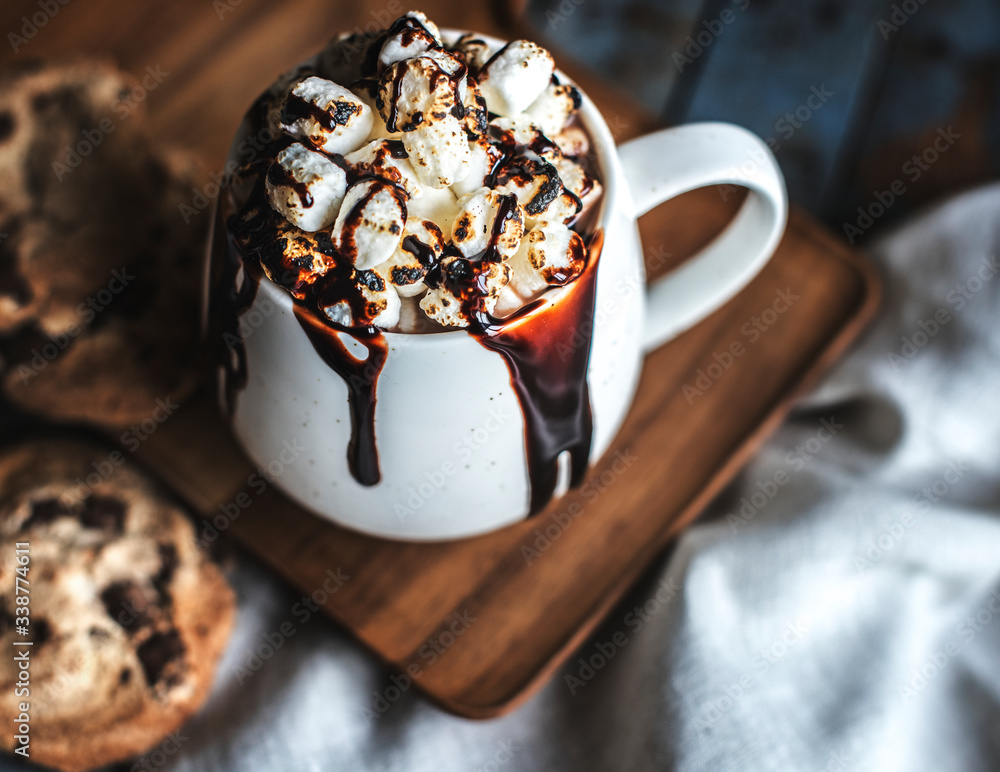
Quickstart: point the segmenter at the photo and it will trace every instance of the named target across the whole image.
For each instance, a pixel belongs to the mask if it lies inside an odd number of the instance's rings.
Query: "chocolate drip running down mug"
[[[226,352],[240,372],[237,383],[223,373],[220,389],[234,433],[252,461],[265,469],[280,460],[282,469],[273,482],[302,506],[343,526],[382,537],[407,540],[440,540],[474,536],[520,521],[566,491],[609,448],[632,402],[644,355],[703,319],[742,289],[772,256],[785,225],[788,204],[781,174],[768,146],[748,131],[725,123],[700,123],[662,130],[616,146],[604,119],[584,93],[578,119],[591,138],[596,172],[604,187],[588,268],[575,282],[549,291],[541,302],[496,338],[459,329],[417,334],[384,332],[376,348],[362,338],[305,323],[287,291],[245,266],[227,236],[224,217],[216,216],[210,252],[206,324],[215,338],[228,335]],[[636,219],[660,203],[689,190],[715,184],[736,184],[750,189],[744,205],[732,222],[708,247],[647,289]],[[551,418],[585,427],[586,443],[572,448],[553,447],[551,427],[538,413],[539,402],[547,402]],[[348,446],[375,442],[376,476],[363,484],[349,462]],[[335,371],[318,338],[338,335],[341,349],[357,358],[357,375]],[[372,404],[349,394],[349,383],[376,374]],[[230,160],[251,131],[245,121],[231,147]],[[562,382],[575,364],[586,377],[577,384]],[[375,436],[358,435],[358,423],[372,420]],[[380,373],[366,357],[386,357]],[[504,41],[479,35],[495,49]],[[446,41],[462,33],[444,31]],[[228,345],[237,333],[239,346]]]

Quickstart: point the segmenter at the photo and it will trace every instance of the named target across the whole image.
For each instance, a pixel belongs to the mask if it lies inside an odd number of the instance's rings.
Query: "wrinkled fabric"
[[[240,597],[240,619],[208,706],[185,728],[179,753],[147,756],[146,767],[174,770],[782,770],[995,770],[1000,768],[1000,296],[1000,187],[990,187],[954,199],[882,239],[870,250],[885,280],[885,304],[871,329],[816,390],[808,396],[734,483],[682,537],[543,691],[512,715],[481,723],[452,717],[409,689],[380,716],[371,717],[375,693],[385,694],[392,682],[372,657],[326,619],[293,612],[300,596],[247,560],[234,576]],[[295,628],[269,658],[247,669],[248,655],[287,621]]]

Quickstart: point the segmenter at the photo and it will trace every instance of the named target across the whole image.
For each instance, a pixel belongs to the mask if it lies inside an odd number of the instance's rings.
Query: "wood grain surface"
[[[199,512],[199,531],[211,538],[208,524],[231,535],[307,594],[323,586],[330,571],[342,570],[352,579],[328,599],[323,609],[392,667],[412,674],[416,685],[445,708],[465,716],[489,717],[514,707],[537,689],[590,633],[641,572],[729,480],[786,413],[794,400],[845,348],[874,312],[879,286],[870,266],[800,213],[795,213],[776,257],[744,292],[700,325],[648,357],[634,407],[611,450],[582,487],[531,520],[487,536],[445,544],[405,544],[376,539],[340,529],[298,508],[270,487],[259,495],[248,483],[254,470],[237,448],[207,396],[185,404],[143,446],[138,455]],[[128,5],[91,0],[68,3],[11,58],[106,53],[140,76],[148,66],[169,73],[147,98],[154,129],[166,142],[194,147],[210,169],[220,169],[225,148],[243,110],[276,73],[314,51],[334,32],[381,23],[407,9],[397,2],[344,5],[297,0],[278,5],[255,0]],[[740,202],[713,189],[688,194],[655,210],[640,224],[652,274],[669,270],[718,233]],[[603,110],[618,140],[655,128],[656,121],[606,85],[571,71]],[[510,36],[513,21],[476,3],[423,2],[421,7],[438,23]],[[699,395],[684,392],[736,341],[746,350]],[[795,298],[755,340],[744,326],[772,307],[779,291]],[[38,6],[18,0],[0,9],[0,30],[15,30]]]

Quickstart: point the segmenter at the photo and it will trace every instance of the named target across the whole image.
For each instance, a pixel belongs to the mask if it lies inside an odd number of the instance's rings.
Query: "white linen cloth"
[[[241,564],[235,579],[241,599],[238,629],[220,668],[213,697],[184,731],[179,752],[148,755],[141,769],[254,771],[359,770],[807,770],[939,770],[1000,770],[1000,277],[1000,190],[999,186],[975,190],[941,206],[878,242],[871,251],[885,279],[885,305],[864,339],[802,404],[752,463],[551,683],[520,710],[497,720],[478,722],[451,717],[410,689],[377,719],[364,714],[391,682],[373,658],[331,623],[317,616],[302,624],[291,612],[299,596],[253,564]],[[251,675],[239,670],[253,649],[289,619],[297,631]],[[601,650],[615,654],[587,680],[578,658],[600,663]],[[625,615],[648,602],[646,623],[637,631]],[[627,633],[628,644],[615,646],[617,632]]]

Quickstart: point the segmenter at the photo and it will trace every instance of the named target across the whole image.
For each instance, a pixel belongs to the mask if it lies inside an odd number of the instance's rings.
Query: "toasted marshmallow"
[[[581,98],[579,91],[573,85],[549,83],[539,97],[527,107],[525,113],[533,124],[544,134],[549,137],[554,137],[562,131],[570,117],[580,108]]]
[[[582,165],[569,158],[554,158],[549,161],[556,169],[565,189],[577,196],[586,205],[588,199],[595,198],[600,195],[601,189],[600,183],[588,174]]]
[[[308,232],[298,228],[282,218],[275,216],[273,237],[266,240],[259,252],[260,263],[267,276],[275,283],[285,288],[296,298],[303,299],[311,285],[343,259],[336,251],[328,231]]]
[[[390,27],[385,40],[380,50],[378,62],[380,71],[402,60],[414,57],[442,46],[442,41],[438,27],[421,12],[411,11],[398,18]]]
[[[495,249],[500,260],[504,260],[516,253],[523,233],[524,225],[524,214],[516,199],[484,187],[458,199],[459,213],[454,222],[452,232],[453,245],[466,257],[473,258],[484,254],[491,247]],[[504,218],[501,222],[497,222],[498,217]]]
[[[464,113],[463,122],[467,135],[472,139],[478,138],[486,133],[489,121],[486,101],[481,92],[476,81],[471,75],[467,75],[460,85],[459,90],[459,99],[462,104]]]
[[[489,175],[502,156],[502,151],[485,137],[481,137],[475,141],[469,141],[470,155],[470,168],[467,178],[452,184],[451,189],[456,195],[461,197],[477,190],[485,185]]]
[[[472,261],[458,257],[447,257],[441,264],[442,284],[429,290],[420,300],[420,307],[430,319],[444,326],[457,327],[469,327],[470,315],[480,308],[491,314],[495,308],[500,294],[510,279],[511,268],[504,262]],[[462,298],[471,287],[475,289],[474,298],[469,309]]]
[[[499,117],[492,120],[489,125],[491,135],[497,138],[498,142],[510,151],[518,148],[530,156],[548,158],[562,154],[555,143],[542,133],[526,114],[520,114],[512,117]]]
[[[288,94],[297,83],[306,78],[316,74],[310,67],[297,67],[282,74],[265,93],[264,104],[266,126],[277,136],[282,132],[281,116]]]
[[[438,224],[446,239],[450,239],[452,234],[452,224],[458,212],[458,207],[456,197],[449,188],[434,188],[427,185],[420,185],[419,191],[407,201],[408,217],[412,216],[418,219],[426,219]]]
[[[402,140],[418,178],[423,184],[435,188],[443,188],[465,179],[471,171],[471,150],[460,120],[449,114],[445,119],[421,127],[417,130],[404,133]]]
[[[554,70],[554,60],[547,50],[530,41],[518,40],[509,43],[489,60],[479,74],[479,87],[486,99],[490,111],[506,117],[524,112],[541,94],[549,83]]]
[[[336,220],[347,190],[347,179],[344,170],[321,154],[308,149],[299,143],[294,143],[280,152],[272,163],[265,180],[266,195],[271,206],[295,226],[305,231],[317,231],[327,227]]]
[[[523,300],[528,300],[540,291],[549,286],[566,284],[581,273],[586,265],[587,251],[582,237],[559,222],[541,221],[523,237],[519,250],[509,262],[511,269],[510,288]]]
[[[516,195],[519,204],[524,208],[527,227],[533,227],[539,220],[554,220],[565,222],[574,217],[581,208],[580,200],[565,190],[555,167],[546,160],[524,156],[515,156],[503,163],[494,174],[497,192]]]
[[[553,136],[553,140],[565,157],[576,158],[587,155],[590,149],[590,144],[586,133],[580,127],[572,126],[564,129],[559,133]]]
[[[287,133],[320,150],[330,153],[346,154],[359,147],[371,131],[374,116],[368,105],[349,90],[330,81],[314,76],[302,80],[294,86],[285,101],[281,116],[281,128]]]
[[[385,70],[381,77],[376,98],[376,104],[388,130],[408,132],[463,114],[458,90],[466,77],[467,69],[460,59],[443,50],[426,52],[415,57],[397,62]]]
[[[410,216],[407,220],[402,241],[391,259],[375,268],[380,275],[384,276],[395,289],[400,297],[414,297],[425,289],[424,279],[432,265],[439,261],[445,246],[445,240],[441,229],[433,222]]]
[[[467,66],[472,74],[476,74],[486,63],[489,59],[491,54],[489,45],[471,32],[463,35],[448,49],[463,61]]]
[[[371,129],[361,146],[366,145],[377,139],[401,139],[403,132],[389,132],[377,108],[375,98],[366,86],[355,83],[352,87],[352,91],[372,112],[373,119]],[[370,81],[373,85],[372,90],[377,92],[377,82]]]
[[[352,302],[343,299],[322,308],[329,320],[345,327],[375,326],[386,329],[396,326],[399,320],[401,304],[399,296],[383,275],[374,270],[360,270],[353,273],[352,289],[356,299]],[[358,297],[362,302],[356,302]]]
[[[367,270],[387,261],[394,253],[401,240],[407,215],[406,193],[398,186],[379,180],[363,180],[352,185],[347,191],[333,230],[334,242],[340,252],[352,262],[358,270]]]
[[[399,140],[388,140],[382,139],[372,141],[355,151],[345,156],[345,160],[352,166],[359,176],[370,176],[377,177],[397,185],[405,191],[410,198],[420,193],[421,186],[409,161],[405,148]]]

